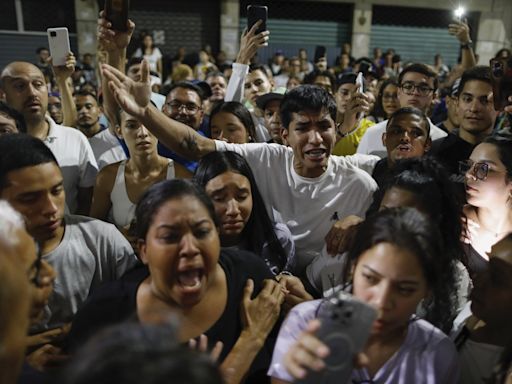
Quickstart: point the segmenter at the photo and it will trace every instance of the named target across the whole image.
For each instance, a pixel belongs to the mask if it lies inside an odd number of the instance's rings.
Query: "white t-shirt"
[[[369,154],[376,155],[382,158],[387,156],[387,152],[385,147],[382,142],[382,135],[385,131],[388,120],[385,120],[367,129],[366,133],[363,136],[357,148],[357,153],[364,154]],[[447,136],[447,133],[436,126],[428,118],[430,126],[430,136],[432,141]]]
[[[293,150],[289,147],[277,144],[232,144],[215,140],[217,151],[234,151],[243,156],[251,166],[260,192],[265,202],[268,214],[278,222],[284,222],[289,228],[296,244],[296,272],[301,273],[307,265],[322,248],[325,242],[324,238],[332,226],[334,218],[342,218],[349,215],[357,215],[363,217],[372,200],[372,194],[377,189],[377,185],[370,175],[358,168],[372,169],[378,158],[374,156],[362,156],[358,155],[342,157],[330,155],[327,170],[318,178],[305,178],[298,175],[293,168]]]
[[[70,321],[92,291],[105,282],[117,280],[128,270],[135,266],[137,260],[130,244],[118,230],[115,226],[96,219],[77,215],[66,215],[64,219],[66,224],[64,235],[59,245],[43,257],[54,269],[56,273],[54,288],[44,312],[44,319],[32,331],[37,331],[54,328]]]
[[[126,155],[121,145],[116,137],[112,134],[108,128],[107,128],[90,138],[89,141],[100,171],[104,166],[121,161],[126,159]]]
[[[70,213],[75,213],[77,206],[78,188],[88,188],[94,186],[98,168],[94,154],[86,136],[77,129],[56,124],[51,118],[45,117],[50,126],[48,135],[44,141],[56,158],[63,175],[66,198],[66,204]]]

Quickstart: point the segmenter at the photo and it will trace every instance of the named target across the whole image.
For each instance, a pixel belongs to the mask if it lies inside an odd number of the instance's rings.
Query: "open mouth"
[[[319,148],[320,149],[315,149],[309,150],[304,152],[305,157],[311,160],[316,161],[323,160],[326,156],[327,151],[325,149]]]
[[[410,152],[412,149],[413,148],[409,145],[400,145],[397,147],[398,151],[403,152]]]
[[[195,269],[190,269],[178,271],[177,276],[177,280],[181,288],[186,291],[195,291],[199,289],[202,284],[202,280],[204,276],[204,268],[193,268]]]

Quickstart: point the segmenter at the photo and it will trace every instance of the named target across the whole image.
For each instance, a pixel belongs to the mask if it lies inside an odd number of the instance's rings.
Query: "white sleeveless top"
[[[109,221],[113,223],[118,227],[125,227],[129,225],[135,217],[136,202],[135,204],[130,200],[126,189],[125,174],[125,170],[126,160],[123,160],[120,164],[118,168],[114,185],[110,195],[112,206],[109,215]],[[168,159],[169,161],[167,171],[166,180],[175,178],[174,160]]]

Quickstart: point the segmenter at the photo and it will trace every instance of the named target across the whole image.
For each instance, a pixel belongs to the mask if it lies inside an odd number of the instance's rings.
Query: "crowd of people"
[[[71,51],[64,66],[54,66],[46,48],[38,49],[38,63],[10,62],[0,73],[0,383],[288,383],[321,376],[331,362],[347,363],[352,383],[512,383],[512,96],[502,112],[494,108],[491,67],[477,64],[467,21],[453,22],[446,31],[460,42],[460,62],[449,69],[438,54],[433,63],[403,62],[394,50],[375,49],[373,57],[354,58],[347,43],[333,65],[329,67],[325,48],[318,47],[311,63],[305,49],[287,59],[279,49],[268,64],[257,63],[257,50],[268,43],[270,31],[257,33],[259,22],[242,34],[238,56],[230,63],[221,52],[215,61],[208,49],[199,53],[196,62],[189,66],[183,49],[167,64],[149,32],[141,34],[141,46],[132,54],[127,51],[137,26],[129,19],[126,31],[115,31],[102,12],[97,20],[98,55],[83,55],[80,65]],[[318,318],[324,304],[342,291],[375,309],[376,317],[360,352],[330,349],[318,332],[323,323]],[[498,51],[497,59],[512,61],[510,49]],[[355,325],[340,324],[349,334]]]

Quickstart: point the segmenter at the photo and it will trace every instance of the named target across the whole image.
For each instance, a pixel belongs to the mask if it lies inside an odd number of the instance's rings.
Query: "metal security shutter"
[[[153,32],[156,43],[164,55],[174,56],[178,48],[182,46],[186,48],[187,52],[192,52],[200,50],[206,45],[211,45],[213,52],[218,52],[219,42],[220,20],[220,1],[210,0],[189,0],[185,2],[181,2],[162,0],[131,0],[130,16],[136,24],[135,39],[142,30]],[[131,48],[135,50],[136,46]]]
[[[1,32],[0,35],[0,68],[4,68],[9,63],[13,61],[21,61],[34,62],[36,59],[36,54],[35,52],[38,47],[48,47],[48,40],[46,34],[18,33]],[[70,42],[71,50],[76,54],[78,47],[76,34],[70,34]]]
[[[277,49],[282,49],[286,57],[297,56],[299,48],[304,48],[308,51],[308,56],[312,61],[316,45],[323,45],[327,47],[329,62],[332,62],[339,53],[341,45],[345,42],[349,42],[351,30],[349,23],[326,21],[288,20],[284,19],[269,19],[267,23],[267,27],[270,32],[270,38],[268,47],[261,48],[258,52],[259,62],[265,63],[271,58]],[[246,18],[240,18],[240,34],[246,28],[247,24]]]
[[[448,65],[456,64],[459,53],[459,43],[453,36],[449,35],[446,28],[411,27],[403,26],[372,25],[370,49],[371,51],[376,47],[380,47],[384,52],[389,48],[395,49],[396,53],[400,55],[403,63],[410,62],[420,62],[428,64],[433,64],[434,60],[434,55],[438,53],[442,55],[444,63]]]
[[[448,26],[453,20],[453,11],[421,8],[385,6],[373,6],[372,26],[370,47],[372,51],[375,47],[379,47],[385,51],[389,48],[393,48],[401,57],[403,63],[410,61],[417,61],[433,65],[435,53],[442,54],[445,64],[452,65],[456,64],[460,52],[458,40],[448,33]],[[479,20],[479,13],[473,12],[466,15],[471,28],[471,35],[474,42],[477,35],[476,27]]]

